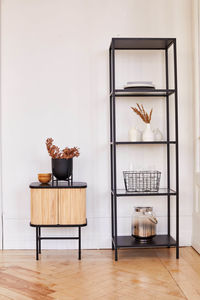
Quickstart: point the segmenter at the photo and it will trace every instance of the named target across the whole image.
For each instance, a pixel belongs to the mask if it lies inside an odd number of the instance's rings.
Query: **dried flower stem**
[[[143,106],[144,105],[139,105],[137,102],[137,107],[131,107],[136,114],[140,116],[140,117],[145,123],[149,124],[151,121],[151,119],[153,110],[152,108],[149,114],[145,111],[145,110]]]

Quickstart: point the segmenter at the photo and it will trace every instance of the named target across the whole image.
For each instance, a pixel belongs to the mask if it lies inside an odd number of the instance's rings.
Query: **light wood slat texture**
[[[31,223],[33,224],[50,225],[54,224],[58,224],[58,211],[59,213],[58,206],[58,189],[31,189]]]
[[[83,250],[83,256],[81,261],[77,260],[77,250],[43,250],[43,254],[40,261],[35,261],[35,251],[31,250],[8,250],[0,251],[0,299],[27,300],[50,300],[54,299],[61,300],[134,300],[179,300],[183,299],[194,300],[200,300],[200,255],[190,247],[180,248],[180,259],[176,261],[175,254],[175,249],[135,249],[119,250],[119,261],[115,262],[113,258],[114,254],[113,250]]]
[[[70,225],[77,224],[84,224],[86,221],[86,189],[59,189],[59,224],[72,224]]]

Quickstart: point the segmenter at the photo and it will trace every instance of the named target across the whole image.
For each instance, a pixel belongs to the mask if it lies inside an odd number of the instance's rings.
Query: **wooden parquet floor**
[[[139,299],[144,300],[148,299],[163,300],[180,300],[178,299],[200,300],[200,255],[190,247],[180,248],[180,260],[175,260],[175,249],[141,249],[119,250],[119,262],[114,262],[113,257],[114,253],[110,250],[82,250],[82,261],[77,260],[77,250],[43,250],[40,261],[35,261],[35,252],[31,250],[5,250],[0,252],[0,299],[28,300],[32,299],[37,300],[50,300],[54,299],[65,300],[119,300],[135,300]]]

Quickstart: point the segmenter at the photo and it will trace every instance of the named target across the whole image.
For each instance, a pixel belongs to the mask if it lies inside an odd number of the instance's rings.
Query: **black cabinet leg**
[[[115,249],[115,261],[118,261],[118,251],[116,250],[118,250],[116,246]]]
[[[38,226],[36,226],[36,260],[40,259],[39,258],[39,256],[38,253],[39,255],[38,250]]]
[[[79,250],[78,259],[81,260],[81,228],[79,225],[78,229],[79,235]]]
[[[177,245],[176,248],[176,259],[179,259],[179,245]]]
[[[39,244],[39,254],[41,254],[41,238],[40,240],[41,234],[41,227],[39,225],[39,242],[38,240]]]
[[[45,238],[46,237],[42,237],[41,239],[41,229],[42,225],[36,225],[36,256],[36,260],[39,260],[39,254],[41,254],[41,240]],[[78,239],[78,259],[81,260],[81,226],[77,225],[74,227],[78,227],[78,237],[68,237],[64,238],[69,240],[72,239]],[[52,238],[47,237],[46,238],[47,239],[59,239],[59,237],[50,237]],[[63,239],[63,237],[60,237],[60,239]]]

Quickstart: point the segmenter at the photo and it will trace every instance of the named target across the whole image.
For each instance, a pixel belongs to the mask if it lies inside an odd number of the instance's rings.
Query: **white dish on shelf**
[[[124,85],[124,89],[134,88],[135,89],[155,89],[155,85],[150,81],[130,81],[132,82],[127,82],[125,86]]]

